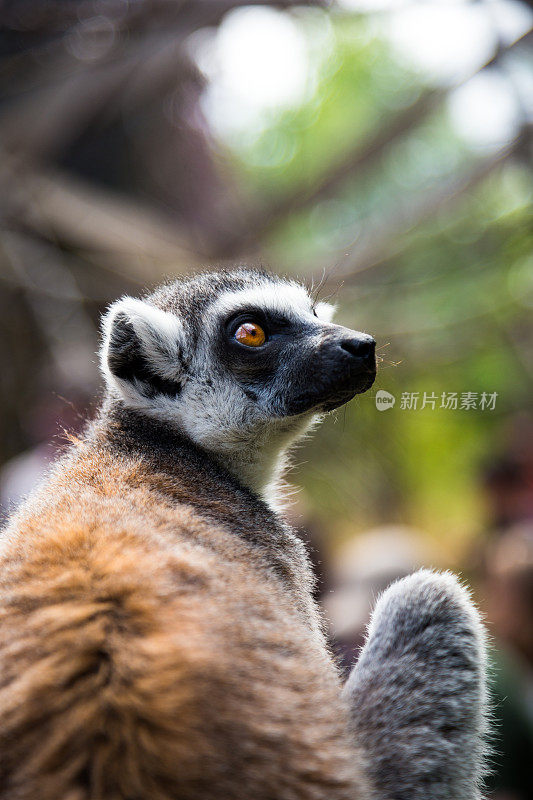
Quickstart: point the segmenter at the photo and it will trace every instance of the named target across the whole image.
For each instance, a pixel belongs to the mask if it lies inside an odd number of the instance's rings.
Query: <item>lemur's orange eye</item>
[[[258,347],[265,343],[266,337],[265,333],[261,327],[257,323],[251,322],[246,322],[239,326],[234,335],[235,339],[241,344],[251,347]]]

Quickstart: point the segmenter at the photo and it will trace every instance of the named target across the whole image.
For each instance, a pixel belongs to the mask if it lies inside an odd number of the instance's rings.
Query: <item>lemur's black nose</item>
[[[356,337],[345,338],[339,342],[341,348],[355,358],[367,361],[373,360],[375,357],[375,347],[376,343],[373,337],[366,334],[362,334]]]

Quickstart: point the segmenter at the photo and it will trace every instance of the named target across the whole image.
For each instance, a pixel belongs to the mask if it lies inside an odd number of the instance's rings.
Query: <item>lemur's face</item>
[[[333,410],[370,387],[375,379],[375,343],[371,336],[330,323],[333,309],[328,303],[314,304],[305,290],[299,285],[279,282],[247,288],[223,295],[214,306],[213,333],[209,333],[207,342],[213,361],[219,364],[222,370],[242,391],[249,402],[258,406],[264,413],[276,418]]]
[[[202,445],[219,452],[260,435],[290,434],[315,414],[335,409],[372,385],[376,373],[374,340],[370,336],[331,323],[333,308],[325,303],[314,303],[303,286],[268,275],[244,270],[231,273],[211,273],[164,287],[142,301],[124,297],[110,308],[104,323],[105,340],[102,356],[103,370],[112,392],[119,395],[125,404],[177,426]]]

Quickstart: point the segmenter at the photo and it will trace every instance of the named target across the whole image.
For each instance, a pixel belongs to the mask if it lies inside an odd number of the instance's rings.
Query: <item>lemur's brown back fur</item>
[[[154,454],[148,446],[136,448],[116,421],[110,435],[97,427],[86,440],[78,442],[56,469],[45,491],[22,510],[9,527],[1,561],[0,644],[3,668],[0,678],[0,799],[5,800],[182,800],[211,798],[352,800],[363,795],[360,761],[347,735],[346,714],[339,698],[339,682],[308,599],[309,568],[297,541],[261,503],[208,460],[189,454],[180,460],[173,445]]]

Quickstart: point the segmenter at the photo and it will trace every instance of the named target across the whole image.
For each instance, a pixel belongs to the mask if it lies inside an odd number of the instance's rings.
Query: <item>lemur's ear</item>
[[[182,324],[174,315],[163,311],[146,302],[126,296],[114,303],[108,310],[103,319],[103,341],[100,354],[101,369],[108,385],[117,389],[125,399],[135,405],[141,398],[148,399],[160,394],[176,397],[181,387],[181,367],[184,339]]]
[[[315,313],[319,319],[325,322],[331,322],[332,319],[336,311],[336,306],[324,301],[319,301],[315,306]]]

